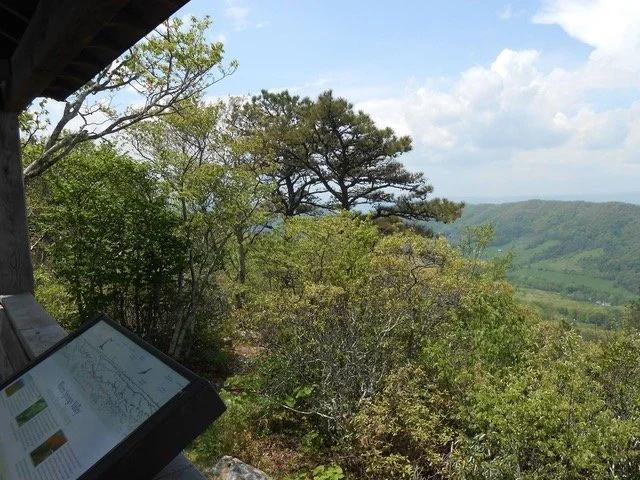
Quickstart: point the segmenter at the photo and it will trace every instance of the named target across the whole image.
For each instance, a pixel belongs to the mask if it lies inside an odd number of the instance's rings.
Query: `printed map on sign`
[[[57,363],[71,374],[81,386],[94,411],[107,424],[120,433],[128,434],[153,414],[174,395],[187,385],[188,381],[171,370],[162,362],[105,323],[100,322],[77,339],[60,350],[60,355],[56,356]]]

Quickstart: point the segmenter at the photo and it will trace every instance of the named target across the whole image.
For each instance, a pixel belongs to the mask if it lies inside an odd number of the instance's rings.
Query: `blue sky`
[[[210,15],[214,22],[210,37],[224,42],[227,60],[238,59],[240,67],[235,74],[212,88],[211,97],[259,93],[259,89],[286,90],[312,96],[330,88],[368,113],[382,126],[389,126],[414,138],[414,150],[402,158],[411,169],[424,171],[439,195],[461,198],[514,196],[535,197],[573,196],[589,198],[595,194],[622,194],[640,189],[640,0],[527,0],[497,1],[475,0],[374,2],[322,0],[193,0],[176,15]]]

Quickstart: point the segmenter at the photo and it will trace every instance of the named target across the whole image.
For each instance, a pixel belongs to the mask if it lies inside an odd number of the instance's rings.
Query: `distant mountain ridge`
[[[516,256],[510,278],[516,285],[552,292],[558,292],[582,301],[622,304],[637,296],[640,285],[640,206],[627,203],[615,202],[599,203],[580,201],[560,201],[531,200],[511,203],[467,205],[461,218],[453,224],[431,226],[434,231],[444,233],[453,245],[458,243],[465,225],[494,223],[495,239],[487,253],[491,255],[502,255],[511,250]]]
[[[464,201],[468,204],[498,204],[523,202],[535,199],[545,201],[579,201],[601,203],[616,202],[640,205],[640,191],[635,192],[613,193],[586,194],[578,195],[577,194],[567,195],[546,195],[533,197],[525,195],[509,196],[454,196],[456,195],[446,197],[455,201]]]

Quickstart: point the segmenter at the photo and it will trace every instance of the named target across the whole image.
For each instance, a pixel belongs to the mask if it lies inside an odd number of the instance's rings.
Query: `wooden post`
[[[33,273],[31,261],[23,180],[18,120],[18,113],[0,111],[0,294],[5,295],[32,292],[34,287]]]

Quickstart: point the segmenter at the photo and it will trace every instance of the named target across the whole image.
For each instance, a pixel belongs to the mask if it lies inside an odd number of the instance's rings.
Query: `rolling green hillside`
[[[487,257],[502,256],[512,251],[515,255],[515,261],[509,275],[512,282],[522,288],[524,298],[537,305],[547,305],[549,311],[565,315],[594,323],[608,312],[619,312],[616,307],[636,298],[640,284],[640,206],[616,202],[604,203],[530,200],[516,203],[467,205],[461,219],[450,225],[438,225],[434,230],[445,234],[454,246],[459,242],[464,226],[493,223],[495,230],[495,240],[487,251]],[[571,301],[561,309],[561,297]],[[582,312],[575,302],[582,304]]]

